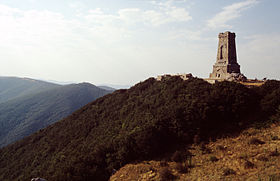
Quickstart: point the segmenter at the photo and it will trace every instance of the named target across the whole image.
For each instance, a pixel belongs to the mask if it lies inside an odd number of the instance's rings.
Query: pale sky
[[[280,79],[280,0],[274,0],[126,0],[0,0],[0,76],[15,76],[39,79],[72,82],[89,82],[95,84],[111,84],[132,85],[148,78],[163,74],[191,73],[195,76],[206,78],[212,70],[212,65],[215,63],[219,32],[231,31],[236,33],[237,53],[238,61],[241,66],[241,71],[249,78],[261,78]]]

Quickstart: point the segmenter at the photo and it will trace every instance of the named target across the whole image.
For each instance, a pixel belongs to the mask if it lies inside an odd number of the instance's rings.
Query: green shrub
[[[221,145],[217,145],[216,149],[221,151],[225,151],[226,149],[227,148]]]
[[[246,160],[244,164],[244,168],[246,169],[250,169],[255,167],[255,165],[251,162],[247,160]]]
[[[228,168],[224,168],[226,169],[223,169],[223,174],[224,176],[233,175],[237,173],[232,169]]]
[[[200,143],[200,146],[199,147],[202,154],[207,154],[211,153],[211,150],[208,148],[206,146],[204,142]]]
[[[262,161],[266,161],[264,162],[268,161],[268,158],[266,156],[260,155],[262,156],[257,157],[257,160]]]
[[[280,179],[280,175],[278,174],[274,174],[269,176],[269,181],[279,181]]]
[[[175,165],[176,170],[180,173],[187,173],[188,171],[188,167],[186,163],[176,163],[176,167]]]
[[[215,162],[219,160],[216,156],[211,155],[209,158],[209,159],[211,162]]]
[[[160,166],[163,167],[167,167],[168,165],[167,161],[160,161]]]
[[[174,153],[171,158],[172,161],[177,162],[181,162],[185,160],[186,159],[185,154],[181,151],[178,151],[174,152]]]
[[[280,154],[277,149],[276,147],[275,150],[271,152],[270,152],[269,156],[279,156]]]
[[[241,159],[247,160],[249,156],[248,155],[247,153],[241,153],[239,157]]]
[[[174,180],[175,178],[175,177],[167,167],[162,167],[161,169],[160,167],[159,174],[159,180],[162,181],[167,181]]]
[[[274,140],[279,140],[279,137],[277,136],[272,136],[271,139]]]
[[[276,113],[270,117],[271,121],[274,122],[280,122],[280,104],[276,110]]]
[[[260,144],[265,144],[265,142],[260,140],[259,139],[254,137],[255,138],[252,138],[249,140],[249,144],[259,145]]]
[[[265,95],[263,99],[262,99],[260,104],[262,109],[262,112],[268,116],[271,116],[275,114],[276,113],[277,113],[279,105],[280,105],[280,88],[279,88],[275,90],[274,90],[269,94]]]

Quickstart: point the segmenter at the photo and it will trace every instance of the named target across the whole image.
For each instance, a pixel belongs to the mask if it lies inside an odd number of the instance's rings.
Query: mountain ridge
[[[0,104],[0,146],[3,146],[15,141],[26,136],[55,122],[70,114],[77,109],[94,100],[99,97],[112,92],[105,90],[101,89],[91,84],[87,83],[81,83],[79,84],[72,84],[63,86],[59,86],[51,89],[18,97]]]
[[[12,77],[8,77],[0,76],[0,103],[19,97],[30,94],[35,93],[58,87],[60,87],[60,85],[43,81],[29,78]]]
[[[250,89],[240,84],[232,82],[219,82],[213,85],[195,77],[185,81],[178,77],[168,77],[159,82],[152,78],[148,79],[127,90],[119,90],[99,98],[76,111],[69,116],[15,143],[0,149],[0,180],[27,180],[33,177],[42,177],[48,180],[73,180],[77,181],[98,180],[108,180],[113,170],[121,168],[125,164],[158,158],[168,153],[172,153],[182,147],[190,144],[216,138],[223,135],[237,132],[256,122],[261,123],[275,113],[280,102],[279,94],[280,88],[280,81],[268,81],[261,87],[254,89]]]

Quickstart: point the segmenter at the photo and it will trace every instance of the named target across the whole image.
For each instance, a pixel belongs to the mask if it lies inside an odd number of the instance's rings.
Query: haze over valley
[[[113,91],[113,89],[109,90],[105,90],[88,83],[72,84],[63,86],[36,80],[24,78],[8,77],[0,77],[0,83],[1,91],[0,100],[3,100],[0,104],[0,147],[4,146],[31,134],[69,115],[79,108],[96,99]]]

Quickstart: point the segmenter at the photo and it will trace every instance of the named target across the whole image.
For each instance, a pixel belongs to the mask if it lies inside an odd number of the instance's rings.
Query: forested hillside
[[[108,180],[114,169],[118,169],[128,163],[157,158],[176,151],[182,147],[195,142],[206,141],[225,134],[234,133],[248,127],[253,123],[263,124],[272,119],[277,120],[277,109],[280,104],[280,81],[267,81],[262,87],[250,89],[240,84],[232,82],[220,82],[212,85],[200,79],[194,78],[184,81],[178,77],[168,77],[159,82],[151,78],[127,90],[119,90],[96,100],[75,112],[70,116],[22,140],[0,150],[0,180],[28,180],[33,177],[42,177],[48,180],[73,180],[77,181],[98,180]]]
[[[0,147],[20,139],[33,133],[67,116],[76,110],[90,102],[104,95],[112,92],[113,91],[108,91],[87,83],[83,83],[81,84],[75,84],[63,86],[58,86],[55,88],[37,93],[30,94],[16,98],[14,99],[0,104]]]
[[[37,80],[27,78],[9,77],[0,77],[0,103],[19,97],[27,95],[32,93],[32,94],[36,93],[50,89],[60,87],[60,85],[55,84]]]

